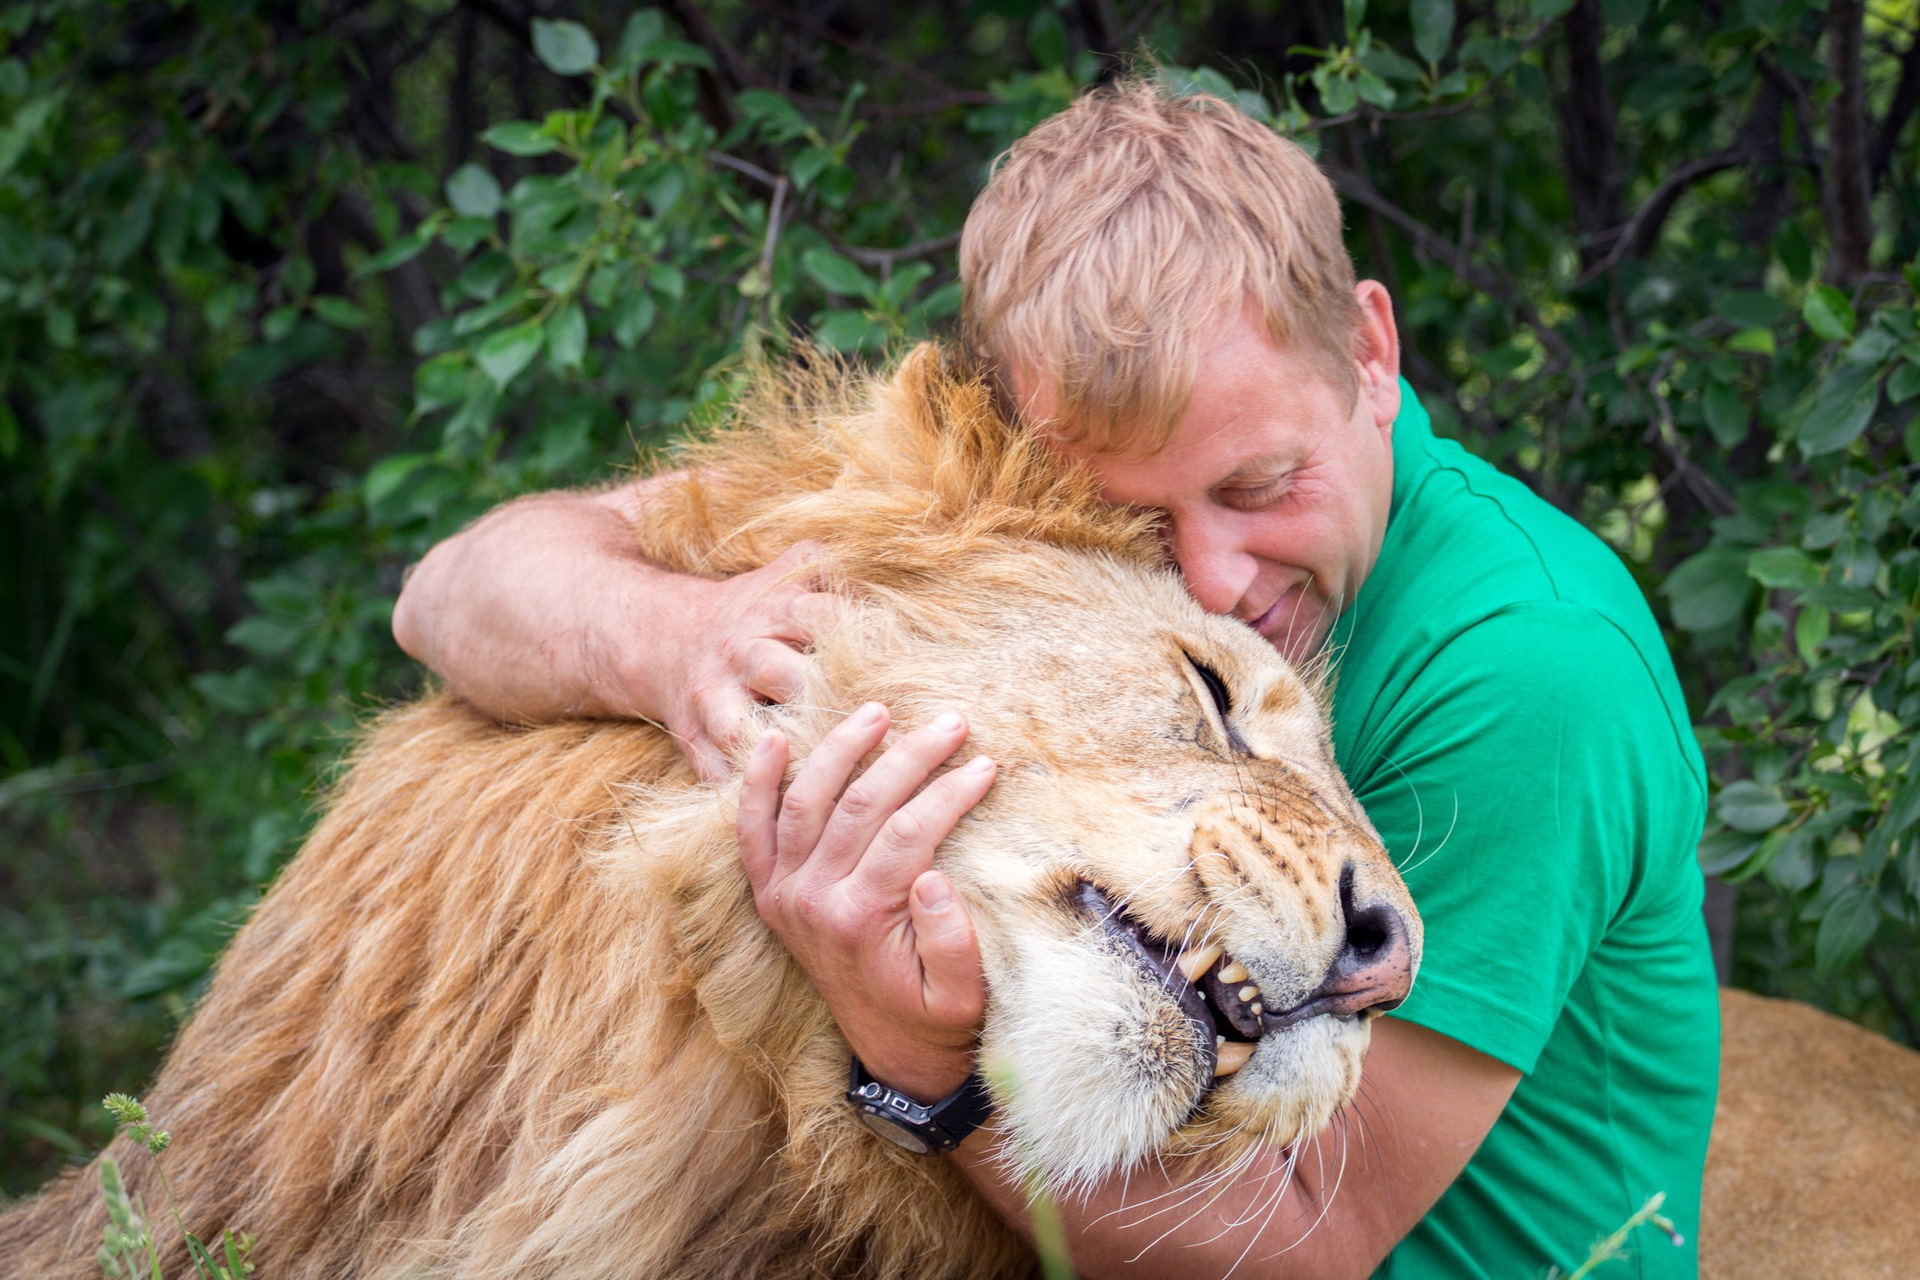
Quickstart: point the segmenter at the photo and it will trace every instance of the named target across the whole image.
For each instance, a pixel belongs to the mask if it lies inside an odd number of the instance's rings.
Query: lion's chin
[[[1255,1040],[1215,1013],[1181,972],[1181,956],[1117,911],[1103,894],[1087,885],[1081,904],[1094,926],[1066,936],[1024,938],[1018,963],[993,976],[994,999],[980,1047],[1002,1118],[1003,1154],[1016,1174],[1068,1196],[1146,1160],[1207,1150],[1215,1157],[1262,1144],[1278,1149],[1323,1126],[1354,1092],[1368,1033],[1365,1019],[1324,1016],[1264,1028]]]

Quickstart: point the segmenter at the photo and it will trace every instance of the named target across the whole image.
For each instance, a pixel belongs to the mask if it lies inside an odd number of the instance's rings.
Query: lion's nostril
[[[1377,902],[1363,905],[1356,901],[1355,868],[1349,863],[1343,870],[1340,883],[1340,904],[1345,930],[1343,944],[1321,984],[1319,994],[1344,1013],[1356,1013],[1374,1009],[1393,1009],[1404,999],[1411,985],[1411,960],[1407,926],[1400,913],[1387,903]]]
[[[1340,888],[1341,908],[1346,927],[1344,952],[1361,959],[1369,959],[1391,944],[1396,928],[1404,930],[1395,912],[1383,903],[1359,908],[1354,901],[1354,871],[1350,863],[1343,871]]]

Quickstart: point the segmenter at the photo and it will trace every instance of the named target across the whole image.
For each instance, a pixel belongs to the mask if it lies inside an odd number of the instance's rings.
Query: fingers
[[[811,870],[835,880],[850,873],[884,825],[892,829],[894,850],[925,845],[927,857],[959,815],[955,813],[929,842],[923,829],[939,820],[939,806],[914,807],[906,802],[936,768],[959,748],[967,733],[966,723],[958,713],[947,712],[903,737],[845,790],[818,840]],[[911,876],[896,886],[895,900],[903,894]]]
[[[788,745],[783,734],[775,730],[765,734],[757,745],[744,770],[738,805],[736,829],[740,845],[740,856],[756,898],[767,889],[772,879],[777,857],[776,828],[780,804],[780,787],[788,757]]]
[[[788,703],[805,688],[807,674],[807,658],[792,646],[777,639],[756,638],[730,644],[724,647],[723,657],[729,668],[737,674],[746,690],[776,703]]]
[[[925,878],[936,850],[964,814],[983,798],[996,776],[995,763],[982,755],[938,778],[887,818],[852,871],[850,889],[880,903],[897,903],[907,896],[909,888]]]
[[[780,874],[787,875],[813,855],[859,761],[883,739],[890,722],[886,708],[877,703],[868,703],[826,735],[810,754],[790,785],[780,810],[777,827]]]
[[[949,881],[939,872],[927,871],[914,881],[909,899],[916,949],[922,966],[923,1000],[929,1015],[950,1026],[971,1027],[984,1015],[985,991],[978,944],[970,918]]]

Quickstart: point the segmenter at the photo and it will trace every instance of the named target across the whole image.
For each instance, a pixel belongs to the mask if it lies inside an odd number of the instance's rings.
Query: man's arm
[[[804,647],[833,615],[834,601],[795,573],[809,556],[799,547],[762,569],[723,580],[669,572],[638,555],[633,529],[651,496],[674,477],[656,477],[602,490],[537,495],[504,505],[432,549],[411,571],[394,609],[393,630],[400,647],[440,675],[454,692],[495,718],[517,723],[540,723],[571,716],[651,719],[669,728],[704,776],[720,777],[754,699],[785,700],[805,682]]]
[[[740,804],[741,853],[762,915],[814,980],[851,1045],[876,1079],[928,1101],[952,1091],[968,1074],[985,993],[973,931],[944,877],[930,869],[934,849],[993,780],[991,764],[952,770],[922,789],[927,777],[965,741],[964,721],[931,724],[905,736],[856,778],[853,769],[888,731],[884,708],[865,708],[827,735],[781,795],[787,748],[777,732],[767,735],[746,767]],[[1290,1175],[1280,1155],[1263,1157],[1204,1193],[1181,1192],[1159,1169],[1133,1169],[1062,1207],[1073,1265],[1083,1275],[1225,1274],[1237,1261],[1248,1276],[1365,1277],[1459,1173],[1500,1114],[1520,1073],[1445,1036],[1387,1017],[1377,1022],[1358,1097],[1327,1129],[1301,1144]],[[979,1133],[953,1157],[1006,1222],[1026,1229],[1025,1198],[992,1160],[990,1135]]]
[[[1086,1277],[1243,1275],[1253,1277],[1363,1278],[1369,1275],[1458,1175],[1500,1114],[1520,1073],[1445,1036],[1387,1016],[1375,1022],[1359,1093],[1329,1126],[1302,1144],[1291,1168],[1279,1152],[1261,1156],[1216,1186],[1190,1177],[1184,1187],[1156,1166],[1137,1169],[1059,1207],[1075,1273]],[[1003,1219],[1025,1230],[1026,1202],[991,1159],[991,1138],[983,1130],[963,1145],[954,1158]]]

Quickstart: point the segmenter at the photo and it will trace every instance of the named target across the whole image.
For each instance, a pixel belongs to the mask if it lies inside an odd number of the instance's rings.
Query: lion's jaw
[[[1322,711],[1302,679],[1253,631],[1198,609],[1170,575],[1060,555],[1054,585],[1026,555],[1018,609],[984,610],[986,631],[937,654],[910,643],[897,666],[863,643],[866,695],[887,697],[904,727],[958,704],[973,725],[969,745],[999,761],[1000,781],[943,846],[938,863],[957,883],[981,937],[990,998],[982,1048],[1012,1162],[1061,1190],[1088,1183],[1152,1155],[1209,1146],[1217,1157],[1259,1142],[1281,1147],[1322,1126],[1356,1089],[1371,1016],[1404,996],[1420,952],[1420,921],[1386,852],[1335,768]],[[1309,1003],[1346,947],[1353,915],[1398,920],[1402,984],[1367,1008],[1315,1014]],[[1197,964],[1221,950],[1191,985],[1175,960]],[[1252,1051],[1236,1072],[1215,1077],[1216,1054],[1230,1061]]]

